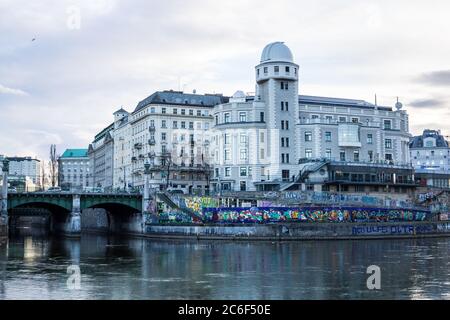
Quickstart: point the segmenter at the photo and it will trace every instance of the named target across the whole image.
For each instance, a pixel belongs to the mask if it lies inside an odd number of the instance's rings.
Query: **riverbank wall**
[[[152,238],[174,239],[187,238],[201,240],[230,240],[263,241],[294,241],[317,240],[341,240],[364,239],[384,239],[407,238],[440,237],[450,237],[450,221],[442,222],[425,222],[399,222],[377,223],[289,223],[258,225],[204,225],[200,226],[190,225],[145,225],[144,236]]]
[[[0,246],[6,244],[8,233],[8,227],[6,223],[4,223],[0,218]]]

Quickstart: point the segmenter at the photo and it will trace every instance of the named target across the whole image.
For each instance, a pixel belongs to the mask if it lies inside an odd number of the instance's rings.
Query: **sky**
[[[367,100],[373,103],[377,94],[378,105],[393,106],[398,96],[410,116],[410,132],[416,136],[426,129],[441,129],[444,135],[450,135],[450,42],[448,38],[450,31],[450,2],[446,0],[421,1],[411,0],[384,1],[330,0],[301,1],[297,0],[262,1],[258,0],[167,0],[163,1],[145,0],[0,0],[0,154],[11,156],[32,156],[47,160],[50,144],[56,144],[60,155],[67,148],[86,148],[96,134],[113,121],[112,113],[121,107],[132,112],[139,102],[156,91],[173,89],[187,92],[232,94],[238,90],[255,92],[254,69],[266,44],[281,40],[289,46],[300,69],[299,94]]]

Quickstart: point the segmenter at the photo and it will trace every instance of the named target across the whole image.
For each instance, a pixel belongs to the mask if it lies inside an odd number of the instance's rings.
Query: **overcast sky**
[[[233,94],[237,89],[254,93],[254,68],[266,43],[283,40],[291,49],[300,68],[300,94],[362,99],[373,102],[376,93],[380,105],[394,106],[397,95],[409,111],[412,134],[419,134],[424,128],[439,129],[450,136],[450,109],[450,2],[446,0],[421,1],[411,0],[382,1],[332,0],[301,1],[297,0],[264,1],[260,0],[167,0],[163,1],[135,0],[42,0],[38,1],[0,0],[0,154],[48,158],[49,145],[55,143],[60,153],[66,148],[86,147],[97,132],[112,122],[112,113],[122,106],[132,112],[139,102],[157,90],[183,89],[187,92]]]

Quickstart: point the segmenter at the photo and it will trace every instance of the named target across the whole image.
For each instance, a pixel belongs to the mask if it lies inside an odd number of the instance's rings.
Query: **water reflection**
[[[282,243],[159,241],[88,235],[79,240],[27,234],[14,236],[6,247],[0,249],[0,299],[323,299],[450,299],[450,239],[398,240],[374,241],[337,241]],[[369,265],[379,265],[382,270],[382,290],[377,292],[366,290],[366,270]],[[79,265],[82,273],[81,290],[72,291],[67,288],[67,268],[71,265]]]

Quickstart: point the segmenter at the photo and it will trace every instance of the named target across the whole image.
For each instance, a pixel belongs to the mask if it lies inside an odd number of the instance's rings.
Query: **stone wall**
[[[404,223],[343,223],[339,224],[327,223],[294,223],[263,225],[208,226],[166,226],[150,225],[146,226],[145,236],[161,238],[183,238],[237,240],[267,240],[271,241],[288,240],[347,239],[363,239],[406,238],[438,236],[450,237],[450,222],[406,222]]]

